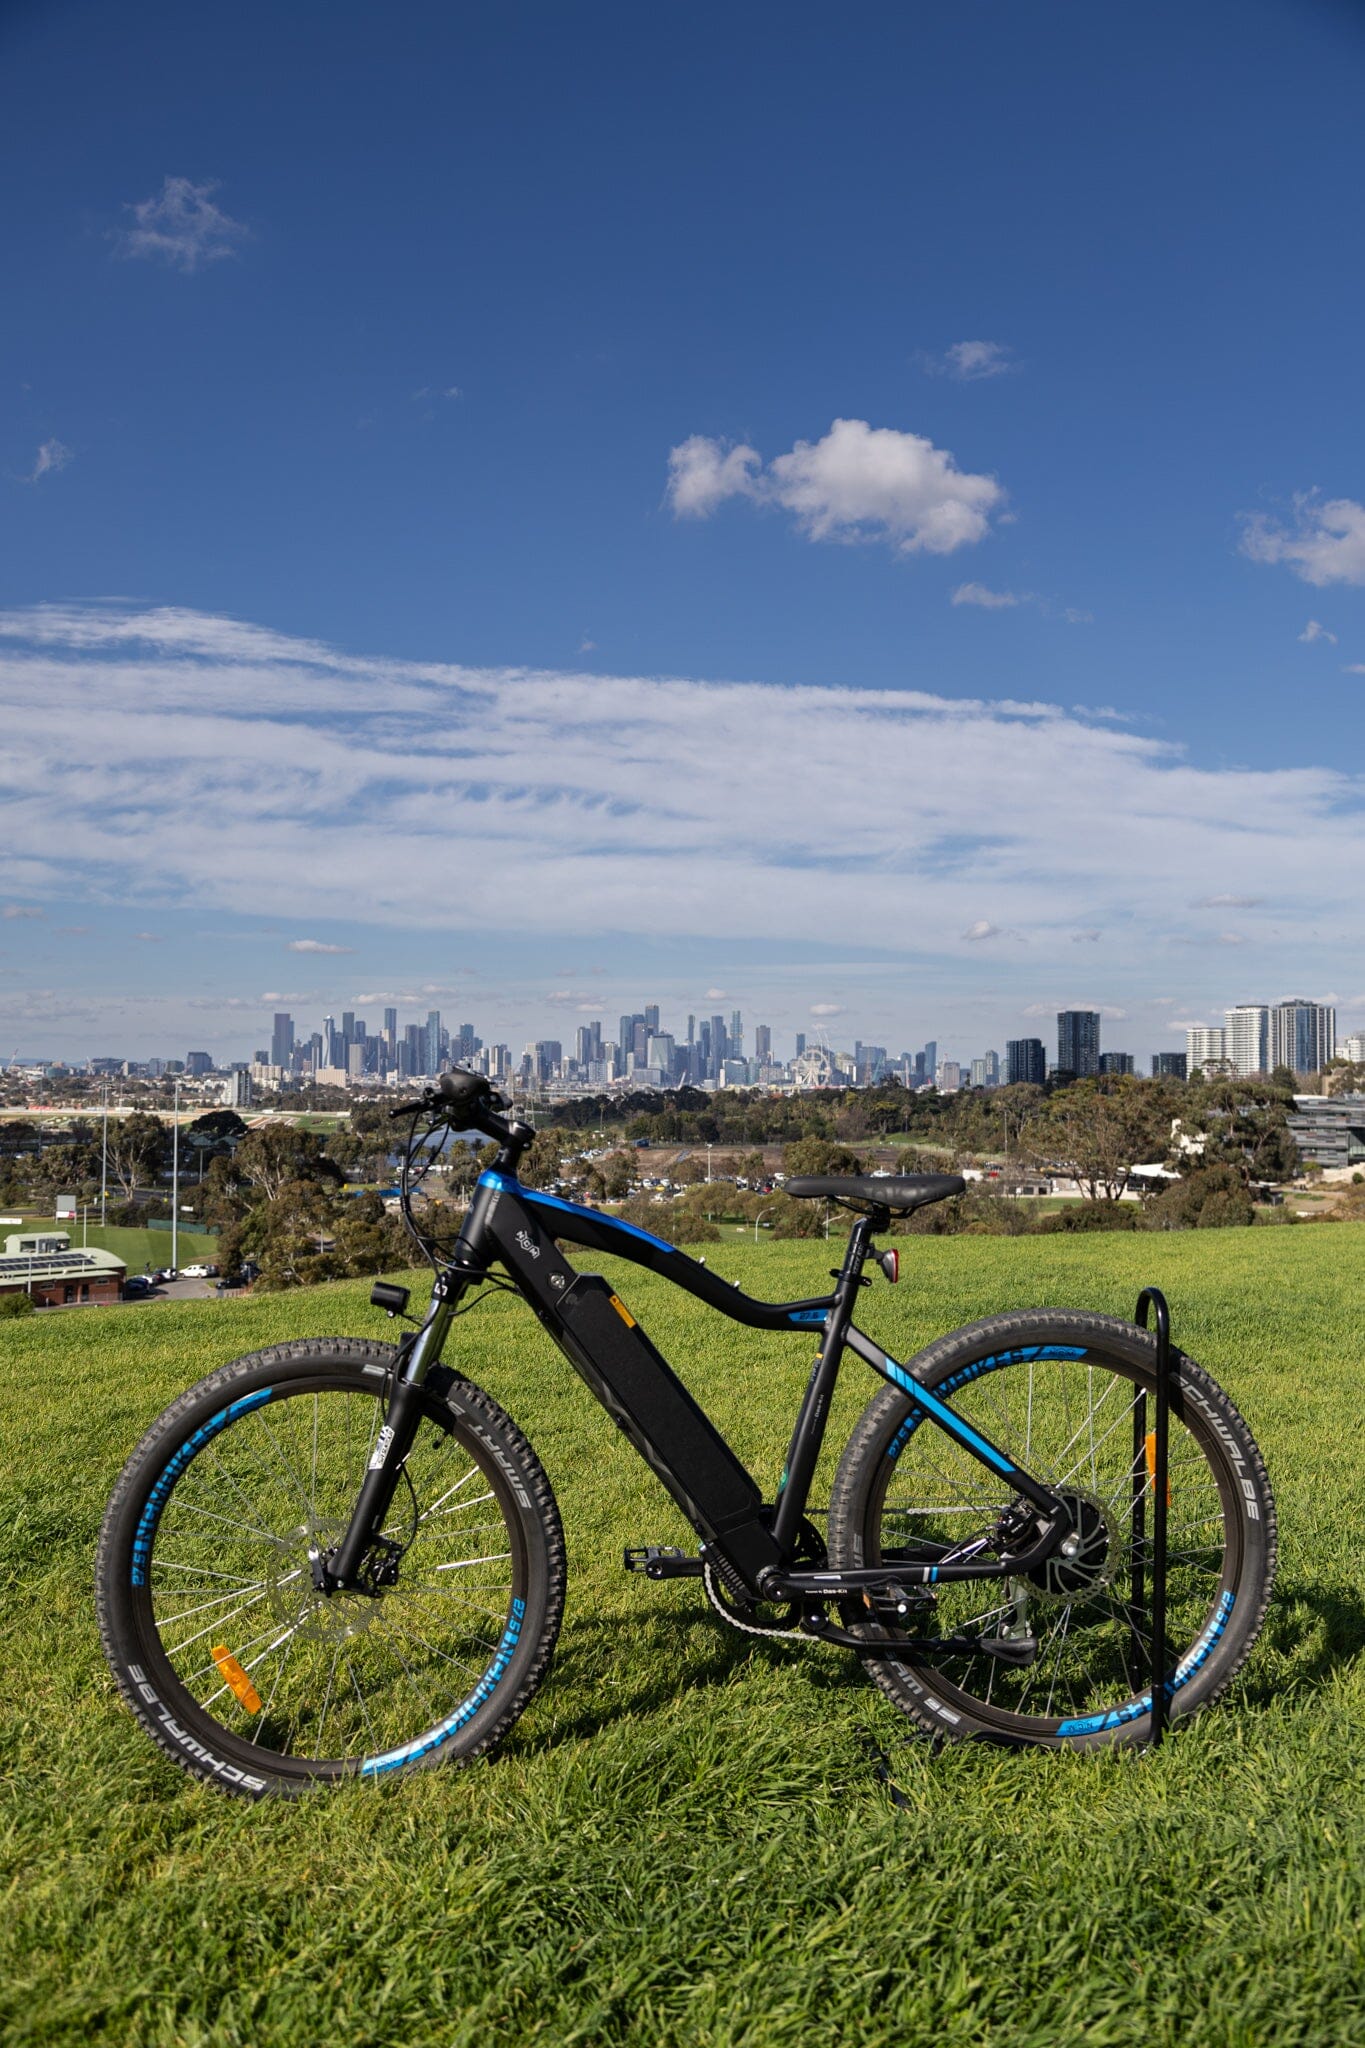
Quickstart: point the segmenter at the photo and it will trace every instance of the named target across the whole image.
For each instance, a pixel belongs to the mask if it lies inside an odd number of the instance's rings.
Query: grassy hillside
[[[623,1542],[684,1539],[677,1513],[518,1304],[500,1297],[456,1327],[462,1367],[498,1395],[535,1442],[558,1492],[569,1538],[572,1584],[552,1676],[494,1763],[282,1806],[244,1807],[185,1779],[156,1753],[115,1699],[94,1638],[89,1571],[99,1516],[118,1467],[142,1427],[187,1383],[239,1352],[307,1332],[392,1333],[355,1283],[255,1301],[168,1305],[152,1317],[91,1311],[9,1325],[0,1341],[5,1713],[0,1723],[7,1897],[0,1933],[0,2027],[12,2043],[110,2042],[204,2048],[308,2042],[776,2044],[1145,2044],[1334,2044],[1360,2037],[1365,2020],[1365,1615],[1356,1437],[1365,1351],[1365,1225],[1130,1238],[902,1241],[905,1283],[868,1294],[860,1320],[901,1354],[973,1315],[1040,1302],[1128,1312],[1144,1280],[1166,1288],[1180,1341],[1231,1390],[1265,1449],[1282,1516],[1280,1591],[1258,1653],[1236,1691],[1153,1757],[1051,1757],[905,1746],[893,1752],[909,1811],[893,1808],[866,1758],[869,1738],[891,1747],[906,1731],[852,1661],[828,1650],[754,1645],[712,1623],[693,1585],[654,1586],[619,1571]],[[741,1332],[633,1269],[615,1270],[622,1293],[770,1486],[809,1361],[809,1341]],[[824,1244],[732,1242],[710,1249],[712,1264],[763,1294],[817,1291],[830,1257]],[[850,1362],[833,1435],[838,1442],[874,1383]]]

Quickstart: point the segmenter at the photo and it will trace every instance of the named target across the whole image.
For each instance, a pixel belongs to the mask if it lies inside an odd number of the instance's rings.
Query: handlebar
[[[458,1069],[440,1074],[433,1086],[426,1088],[418,1100],[399,1105],[390,1112],[391,1121],[430,1111],[445,1111],[449,1122],[457,1116],[463,1120],[463,1127],[481,1130],[488,1136],[505,1142],[512,1137],[514,1127],[504,1122],[495,1112],[509,1108],[505,1099],[494,1090],[486,1077]]]

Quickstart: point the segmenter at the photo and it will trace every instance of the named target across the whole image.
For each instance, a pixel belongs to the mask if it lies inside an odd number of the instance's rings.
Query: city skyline
[[[74,1065],[86,1072],[207,1075],[227,1073],[271,1089],[303,1081],[341,1087],[427,1078],[460,1064],[515,1086],[597,1088],[870,1086],[891,1078],[912,1089],[934,1085],[942,1092],[1023,1082],[1039,1084],[1056,1074],[1081,1079],[1139,1074],[1183,1079],[1197,1069],[1246,1077],[1285,1066],[1302,1075],[1319,1071],[1337,1057],[1365,1064],[1365,1033],[1337,1035],[1334,1008],[1292,998],[1275,1005],[1233,1005],[1221,1027],[1188,1026],[1184,1046],[1140,1051],[1102,1045],[1103,1017],[1098,1011],[1066,1009],[1056,1015],[1055,1060],[1044,1040],[1031,1034],[976,1053],[951,1053],[934,1038],[916,1051],[818,1032],[796,1032],[788,1053],[765,1021],[745,1027],[741,1009],[688,1018],[672,1030],[658,1003],[619,1016],[614,1037],[601,1017],[575,1027],[573,1041],[543,1036],[521,1046],[487,1041],[469,1020],[452,1026],[435,1007],[423,1019],[404,1020],[397,1005],[386,1004],[376,1030],[354,1009],[325,1015],[311,1032],[289,1012],[273,1012],[269,1042],[237,1057],[216,1057],[205,1048],[139,1060],[107,1051]],[[64,1063],[27,1056],[11,1063],[19,1070]],[[225,1100],[249,1101],[249,1089],[236,1088]]]
[[[585,25],[538,0],[515,17],[414,4],[413,34],[376,67],[370,13],[337,0],[326,35],[250,0],[222,24],[158,1],[131,20],[78,0],[7,23],[5,273],[14,286],[0,351],[0,723],[7,830],[0,838],[0,1054],[231,1045],[277,1007],[457,1006],[509,1043],[630,1007],[642,985],[676,1016],[740,1000],[780,1033],[999,1047],[1066,1009],[1094,1009],[1132,1048],[1169,1046],[1258,992],[1303,992],[1365,1028],[1364,467],[1355,433],[1365,272],[1346,259],[1365,165],[1365,28],[1353,11],[1258,0],[1121,15],[1068,0],[1042,24],[998,0],[973,15],[887,8],[853,21],[773,9],[606,12]],[[792,108],[807,110],[821,148],[791,149]],[[1273,208],[1258,174],[1274,135]]]

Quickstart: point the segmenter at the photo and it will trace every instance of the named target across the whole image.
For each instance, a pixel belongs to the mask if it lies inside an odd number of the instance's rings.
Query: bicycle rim
[[[1035,1642],[1037,1655],[1021,1669],[982,1652],[925,1660],[937,1707],[964,1714],[1005,1737],[1029,1742],[1119,1731],[1149,1713],[1152,1652],[1149,1606],[1153,1407],[1149,1380],[1130,1364],[1077,1344],[991,1355],[946,1374],[935,1386],[960,1416],[1067,1501],[1078,1540],[1077,1551],[1017,1578],[943,1585],[935,1589],[928,1633]],[[1174,1667],[1173,1704],[1202,1672],[1231,1622],[1242,1564],[1241,1493],[1218,1437],[1190,1402],[1185,1416],[1171,1415],[1168,1490],[1167,1638]],[[895,1429],[876,1462],[862,1523],[865,1561],[892,1563],[916,1543],[953,1544],[991,1533],[1014,1497],[1009,1487],[944,1434],[910,1413]]]
[[[527,1552],[506,1482],[486,1448],[435,1402],[414,1444],[383,1535],[396,1549],[396,1583],[368,1592],[319,1593],[310,1553],[331,1548],[344,1532],[384,1419],[383,1391],[347,1374],[321,1374],[244,1394],[208,1419],[177,1449],[149,1490],[133,1544],[133,1598],[139,1638],[191,1713],[270,1771],[324,1778],[356,1773],[378,1777],[446,1747],[490,1699],[517,1643],[527,1598]]]

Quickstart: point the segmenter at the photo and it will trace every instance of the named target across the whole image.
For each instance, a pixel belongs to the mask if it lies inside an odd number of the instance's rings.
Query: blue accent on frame
[[[942,1394],[950,1394],[989,1371],[1009,1364],[1055,1359],[1079,1359],[1085,1356],[1085,1347],[1048,1344],[1023,1347],[988,1356],[966,1365],[942,1384]],[[912,1413],[905,1421],[886,1452],[894,1462],[923,1420],[922,1414]]]
[[[480,1176],[478,1185],[513,1194],[518,1199],[607,1226],[663,1252],[676,1254],[677,1248],[660,1238],[605,1212],[585,1207],[544,1192],[528,1188],[514,1178],[488,1170]]]
[[[917,1381],[888,1355],[884,1359],[883,1369],[886,1375],[950,1433],[972,1449],[1002,1475],[1012,1475],[1017,1467],[935,1395]]]
[[[788,1319],[791,1324],[799,1326],[824,1324],[828,1313],[825,1309],[790,1311]]]

